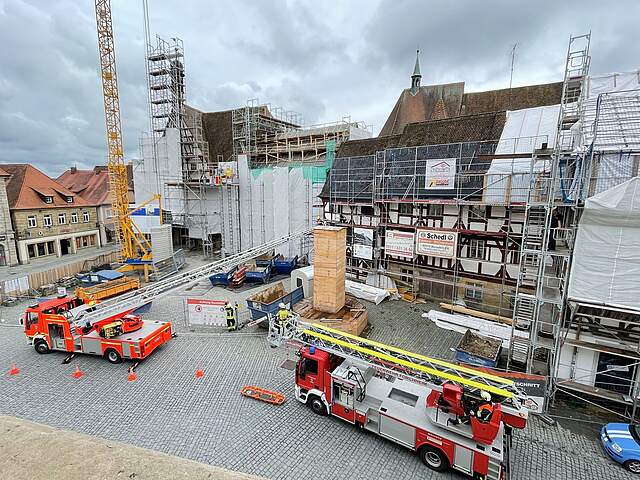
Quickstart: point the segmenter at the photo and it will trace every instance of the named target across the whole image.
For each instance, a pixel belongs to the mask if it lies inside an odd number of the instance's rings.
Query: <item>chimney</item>
[[[73,174],[77,173],[77,168],[74,166],[70,168],[70,173]]]

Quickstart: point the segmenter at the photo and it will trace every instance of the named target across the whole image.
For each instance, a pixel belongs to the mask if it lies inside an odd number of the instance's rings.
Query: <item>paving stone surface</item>
[[[248,319],[245,299],[266,286],[246,286],[238,291],[231,291],[202,282],[193,287],[156,301],[144,318],[172,321],[179,336],[157,351],[137,368],[138,380],[127,382],[127,364],[113,366],[97,356],[80,356],[67,365],[60,364],[65,354],[38,355],[27,343],[21,329],[16,327],[28,300],[0,310],[0,413],[143,447],[226,468],[275,479],[297,479],[302,477],[368,479],[456,479],[464,477],[456,473],[435,473],[426,468],[412,452],[372,434],[364,434],[338,419],[317,416],[294,399],[293,372],[280,367],[285,360],[296,360],[293,351],[269,348],[263,330],[251,326],[233,334],[222,333],[224,329],[189,326],[186,321],[184,302],[187,297],[227,299],[242,305],[241,320]],[[512,458],[512,479],[631,478],[628,473],[605,456],[596,437],[577,434],[558,425],[551,427],[532,417],[526,430],[514,435]],[[444,359],[453,359],[453,349],[462,335],[442,330],[420,316],[435,305],[393,301],[375,305],[367,303],[371,327],[367,334],[369,338],[412,351]],[[240,396],[239,390],[250,383],[284,393],[288,400],[284,405],[276,407]],[[20,375],[10,376],[6,373],[13,361],[21,370]],[[85,374],[80,380],[71,376],[77,364]],[[205,377],[195,378],[196,368],[204,369]],[[283,279],[285,289],[289,288],[289,279]]]

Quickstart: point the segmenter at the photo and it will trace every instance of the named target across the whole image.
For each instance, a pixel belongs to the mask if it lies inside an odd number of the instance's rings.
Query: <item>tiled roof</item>
[[[10,209],[25,209],[48,208],[68,207],[72,205],[88,206],[87,202],[79,196],[34,167],[28,164],[2,164],[1,168],[11,175],[7,185],[7,193]],[[46,203],[45,199],[46,195],[52,197],[52,203]],[[73,197],[73,203],[69,204],[65,197]]]
[[[0,177],[6,177],[10,176],[10,174],[1,168],[0,169]]]
[[[102,205],[111,203],[111,198],[109,190],[109,180],[108,171],[106,166],[98,166],[91,170],[79,170],[75,168],[70,168],[57,178],[56,181],[83,198],[88,203],[94,205]]]
[[[202,118],[204,134],[209,146],[209,156],[210,162],[214,163],[218,161],[219,155],[222,161],[229,161],[233,154],[232,116],[232,110],[204,113]]]
[[[404,89],[381,130],[379,136],[401,134],[407,124],[442,118],[444,112],[449,118],[464,115],[472,115],[509,110],[517,110],[534,107],[560,104],[562,92],[562,82],[534,85],[481,92],[464,93],[464,82],[449,84],[422,86],[414,96],[409,89]]]
[[[480,141],[499,140],[506,118],[506,112],[495,112],[476,115],[472,115],[413,123],[407,124],[400,135],[384,136],[368,139],[347,141],[343,143],[338,150],[337,157],[348,157],[370,155],[387,148],[406,147]]]

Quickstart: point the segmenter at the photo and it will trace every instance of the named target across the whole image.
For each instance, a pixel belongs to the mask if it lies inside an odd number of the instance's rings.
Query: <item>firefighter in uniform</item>
[[[480,422],[487,423],[490,419],[494,409],[493,404],[491,401],[491,395],[485,391],[481,391],[481,396],[484,402],[478,406],[475,416]]]
[[[226,301],[224,309],[225,307],[227,326],[227,330],[230,332],[236,330],[236,319],[235,310],[229,301]]]
[[[457,425],[469,423],[471,415],[476,417],[481,423],[488,423],[493,413],[494,408],[491,399],[491,395],[485,391],[481,391],[480,394],[483,402],[479,405],[475,411],[471,411],[466,415],[461,416],[455,419],[448,419],[446,424]]]
[[[276,316],[276,321],[278,329],[281,335],[283,335],[285,330],[285,326],[290,316],[290,312],[284,303],[279,303],[279,309]]]

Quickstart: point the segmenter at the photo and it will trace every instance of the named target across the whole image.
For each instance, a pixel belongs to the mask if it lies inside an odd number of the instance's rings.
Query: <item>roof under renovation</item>
[[[413,94],[410,88],[403,90],[379,134],[381,136],[393,135],[402,133],[407,124],[437,119],[455,117],[465,115],[473,115],[506,110],[516,110],[538,106],[559,104],[561,100],[562,88],[562,82],[527,86],[471,93],[464,93],[464,82],[446,84],[422,86]]]

